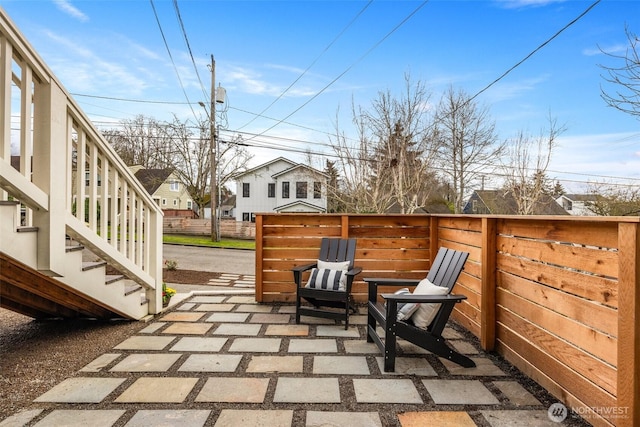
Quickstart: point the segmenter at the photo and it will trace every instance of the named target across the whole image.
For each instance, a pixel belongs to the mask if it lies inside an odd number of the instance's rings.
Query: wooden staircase
[[[0,306],[37,318],[56,317],[126,318],[137,319],[162,311],[162,212],[146,191],[9,18],[0,6]]]

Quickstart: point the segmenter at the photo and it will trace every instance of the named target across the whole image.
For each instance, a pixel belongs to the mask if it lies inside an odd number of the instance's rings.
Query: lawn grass
[[[255,250],[255,240],[224,239],[220,239],[220,241],[215,242],[208,236],[175,235],[173,234],[163,234],[163,243],[197,246],[216,247],[225,248],[246,249]]]

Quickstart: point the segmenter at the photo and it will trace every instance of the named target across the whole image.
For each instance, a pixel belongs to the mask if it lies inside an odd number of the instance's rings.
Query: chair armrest
[[[353,268],[349,270],[346,274],[349,276],[354,276],[360,273],[361,273],[362,269],[361,267],[353,267]]]
[[[420,280],[416,279],[410,279],[388,278],[364,278],[363,280],[369,284],[369,286],[395,286],[402,287],[417,286]]]
[[[400,295],[396,294],[380,294],[387,301],[391,303],[407,303],[411,302],[416,303],[435,303],[460,302],[468,298],[464,295],[425,295],[403,294]]]
[[[317,263],[314,263],[310,264],[302,265],[292,268],[292,271],[294,276],[294,280],[297,285],[300,286],[301,282],[302,272],[309,270],[317,266]]]

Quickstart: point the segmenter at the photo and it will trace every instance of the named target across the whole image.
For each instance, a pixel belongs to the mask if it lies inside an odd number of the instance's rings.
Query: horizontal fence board
[[[284,237],[288,236],[328,237],[341,237],[341,228],[338,226],[327,226],[325,227],[263,227],[262,234],[267,237],[276,236]]]
[[[349,228],[366,227],[379,227],[381,226],[394,228],[407,227],[429,227],[430,215],[354,215],[349,217]]]
[[[575,296],[536,282],[529,281],[523,278],[511,275],[503,272],[498,272],[498,285],[505,290],[560,314],[573,319],[591,328],[612,336],[617,336],[617,327],[618,313],[615,309]]]
[[[497,304],[504,307],[522,317],[529,319],[534,319],[537,325],[561,339],[571,343],[582,349],[586,349],[595,356],[614,366],[617,362],[617,339],[590,328],[555,312],[533,303],[499,288],[497,292]]]
[[[351,227],[348,231],[349,237],[359,238],[365,236],[371,238],[396,238],[400,237],[409,238],[428,238],[430,233],[429,228],[427,227],[417,227],[395,228],[376,227],[364,228],[355,228]]]
[[[612,366],[563,340],[557,340],[552,334],[533,323],[498,305],[497,312],[497,321],[504,327],[508,327],[512,331],[522,337],[526,337],[531,343],[572,370],[594,382],[598,386],[615,395],[616,391],[616,369]]]
[[[611,248],[617,248],[618,244],[617,235],[617,223],[613,221],[612,222],[598,221],[567,221],[526,219],[517,218],[515,219],[498,219],[497,224],[499,234],[509,235],[527,238],[559,242],[568,242],[598,247]]]
[[[471,231],[480,233],[482,230],[482,223],[481,218],[477,218],[466,216],[458,216],[444,217],[436,216],[439,229],[440,228],[452,228]]]
[[[617,252],[600,250],[593,248],[581,247],[572,245],[522,239],[497,236],[497,248],[500,252],[511,255],[536,260],[545,263],[613,278],[617,278]]]
[[[497,269],[513,275],[520,276],[543,284],[601,304],[616,308],[618,304],[617,282],[613,280],[568,270],[549,265],[542,264],[531,260],[519,258],[502,254],[497,254]]]
[[[370,237],[369,236],[358,237],[357,244],[357,249],[360,250],[387,249],[420,249],[429,250],[430,241],[428,237],[392,237],[383,239]]]
[[[481,246],[481,237],[482,237],[480,233],[473,233],[466,230],[453,229],[438,227],[438,235],[440,240],[461,244],[465,247],[472,246]]]
[[[519,355],[525,355],[528,364],[529,363],[559,384],[563,389],[567,390],[582,402],[588,406],[597,408],[608,407],[616,407],[616,401],[615,397],[602,388],[596,385],[588,379],[567,367],[555,358],[531,343],[528,339],[517,334],[500,323],[498,323],[497,334],[499,342]],[[532,378],[537,379],[533,374]]]
[[[263,228],[279,227],[286,226],[310,227],[315,226],[317,227],[330,225],[336,227],[341,227],[342,215],[326,215],[304,214],[272,215],[266,214],[268,215],[262,215]]]

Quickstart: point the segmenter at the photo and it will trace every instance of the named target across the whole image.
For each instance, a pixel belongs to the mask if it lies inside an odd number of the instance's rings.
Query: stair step
[[[132,283],[125,285],[125,296],[128,295],[130,295],[136,292],[141,292],[143,288],[139,284],[135,283]]]
[[[106,275],[105,278],[105,283],[106,285],[114,283],[119,281],[123,279],[125,277],[122,275]]]
[[[84,248],[84,246],[80,245],[67,245],[65,249],[67,253],[72,252],[78,251],[82,251]]]
[[[11,201],[7,200],[4,200],[0,201],[0,206],[5,206],[3,205],[10,206],[14,206],[19,204],[20,202],[13,200]]]
[[[99,261],[95,262],[83,262],[82,271],[87,271],[89,270],[106,266],[107,263],[104,261]]]
[[[20,226],[16,228],[17,233],[18,232],[36,232],[38,231],[38,227],[28,226]]]

